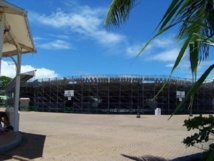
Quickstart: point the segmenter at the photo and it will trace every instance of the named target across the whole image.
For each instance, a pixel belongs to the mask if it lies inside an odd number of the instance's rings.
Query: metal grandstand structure
[[[148,114],[154,114],[155,108],[161,108],[162,114],[171,114],[178,104],[180,100],[176,95],[176,91],[182,91],[186,94],[193,84],[191,80],[178,78],[170,78],[169,81],[163,91],[157,96],[155,100],[153,99],[165,82],[167,81],[168,77],[164,76],[149,76],[129,75],[125,76],[115,75],[111,76],[101,75],[92,75],[88,76],[83,76],[66,78],[44,79],[21,83],[21,90],[20,97],[26,97],[30,98],[30,106],[35,107],[38,111],[59,112],[65,112],[67,111],[77,113],[131,113],[135,114],[138,112]],[[193,113],[214,113],[214,108],[213,104],[214,96],[214,85],[212,81],[204,83],[197,92],[195,96],[193,108]],[[180,109],[179,113],[189,113],[188,102]],[[74,96],[70,97],[65,97],[64,92],[72,89]]]

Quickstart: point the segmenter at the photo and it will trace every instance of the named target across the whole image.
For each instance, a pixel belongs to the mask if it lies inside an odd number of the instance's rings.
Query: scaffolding
[[[155,108],[161,108],[162,114],[171,114],[176,108],[180,101],[176,96],[176,91],[184,91],[186,94],[193,85],[192,80],[176,78],[170,78],[163,76],[141,76],[137,75],[123,76],[115,75],[111,76],[101,75],[92,75],[86,76],[64,78],[47,79],[37,80],[31,82],[22,82],[21,87],[21,97],[30,97],[30,106],[34,106],[37,107],[38,111],[51,112],[63,112],[68,111],[76,113],[124,113],[135,114],[138,112],[146,114],[154,114]],[[193,113],[213,113],[214,111],[213,101],[214,95],[213,91],[214,87],[213,82],[204,83],[196,93],[193,106]],[[189,113],[189,103],[188,102],[180,109],[179,113]],[[74,90],[74,97],[65,97],[63,93],[67,90]],[[168,79],[170,79],[161,93],[156,97],[156,95],[163,85]]]

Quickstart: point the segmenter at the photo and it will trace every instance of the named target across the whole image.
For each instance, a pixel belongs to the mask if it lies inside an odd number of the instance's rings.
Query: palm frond
[[[197,68],[200,62],[206,59],[209,54],[209,50],[210,46],[214,46],[214,9],[214,4],[213,0],[173,0],[169,6],[160,22],[156,27],[157,32],[143,47],[139,53],[137,57],[141,54],[150,43],[157,37],[175,26],[175,25],[180,24],[181,26],[179,31],[177,35],[177,40],[180,41],[182,40],[183,44],[177,57],[173,67],[170,74],[170,78],[181,61],[183,57],[186,50],[190,47],[190,60],[192,75],[192,77],[195,81],[197,78]],[[112,3],[107,15],[105,23],[106,27],[114,26],[118,27],[125,22],[136,0],[112,0]],[[193,98],[194,94],[209,74],[214,67],[214,65],[209,67],[194,85],[185,98],[179,105],[176,109],[173,114],[183,105],[185,101],[191,99],[190,103],[193,103]],[[156,96],[161,92],[167,83],[166,82]]]
[[[159,24],[158,23],[159,30],[162,30],[162,28],[166,28],[166,26],[170,26],[172,24],[181,24],[180,30],[178,34],[177,35],[178,40],[181,40],[186,39],[193,34],[195,33],[211,38],[214,34],[214,17],[213,0],[173,0],[168,8]],[[204,60],[208,57],[209,53],[209,45],[201,43],[198,47],[200,47],[198,51],[200,56],[198,57],[199,61],[203,61]]]
[[[176,21],[182,22],[180,30],[178,35],[178,39],[183,39],[195,33],[208,37],[210,37],[214,34],[213,17],[213,7],[213,1],[211,0],[188,0],[190,1],[185,1],[185,2],[182,6],[182,7],[178,12],[177,14],[179,15],[175,21],[178,22]],[[200,56],[199,57],[199,61],[202,61],[206,59],[209,53],[209,46],[206,44],[201,43],[199,46],[199,50],[198,51]]]
[[[191,96],[193,96],[196,92],[198,89],[202,84],[210,73],[214,68],[214,64],[210,66],[197,81],[189,91],[186,96],[183,100],[176,108],[172,114],[169,119],[183,106],[185,102],[191,98]]]
[[[136,0],[113,0],[111,4],[106,17],[105,24],[106,27],[115,26],[119,27],[121,24],[125,23],[130,13],[130,12],[134,5]]]
[[[177,57],[173,67],[170,74],[169,79],[165,82],[161,88],[155,96],[156,97],[161,93],[167,84],[170,78],[173,74],[175,70],[184,56],[185,52],[188,47],[189,43],[192,41],[192,37],[189,37],[184,43],[181,49],[180,50],[180,51]]]
[[[177,11],[181,6],[183,1],[181,1],[173,0],[172,2],[165,13],[158,25],[157,28],[160,27],[160,29],[165,28],[166,25],[169,24],[170,21],[174,22],[172,20],[173,17],[175,17],[175,14]]]
[[[193,81],[195,81],[197,78],[197,71],[198,63],[199,62],[198,59],[199,54],[198,56],[199,50],[198,52],[199,46],[199,42],[197,41],[190,43],[189,47],[190,51],[189,50],[190,60],[190,69],[191,67]]]

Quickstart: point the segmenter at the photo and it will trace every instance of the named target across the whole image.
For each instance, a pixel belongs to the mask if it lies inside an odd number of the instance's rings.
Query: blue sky
[[[37,51],[35,54],[30,53],[22,56],[22,72],[37,70],[35,79],[78,76],[83,75],[157,75],[169,75],[173,64],[179,51],[180,44],[174,40],[178,27],[157,38],[136,60],[136,56],[144,44],[151,38],[158,23],[165,11],[171,1],[169,0],[162,1],[152,0],[144,0],[133,9],[129,18],[126,23],[119,28],[112,28],[108,30],[104,27],[104,23],[108,8],[112,0],[99,1],[101,0],[65,0],[61,1],[53,0],[21,0],[9,0],[7,1],[18,6],[28,11],[28,18],[31,31]],[[186,56],[176,71],[173,76],[184,78],[192,78],[189,67],[188,56]],[[15,67],[12,61],[8,58],[3,58],[2,65],[2,75],[13,77],[15,76]],[[211,57],[199,67],[199,76],[211,63]]]

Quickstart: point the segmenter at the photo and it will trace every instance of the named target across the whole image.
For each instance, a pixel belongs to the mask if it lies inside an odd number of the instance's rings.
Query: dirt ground
[[[124,156],[132,156],[137,157],[146,155],[150,155],[162,157],[176,161],[179,160],[185,160],[186,156],[202,152],[201,146],[186,148],[182,142],[183,138],[193,133],[194,132],[188,132],[183,126],[183,120],[190,117],[187,115],[178,115],[174,116],[168,121],[169,116],[163,115],[156,116],[154,115],[143,115],[139,118],[136,118],[136,115],[103,115],[81,114],[49,113],[35,112],[20,112],[20,128],[23,138],[22,142],[18,147],[0,155],[0,160],[27,160],[29,159],[37,161],[130,161],[130,159]],[[206,148],[206,143],[202,148]]]

